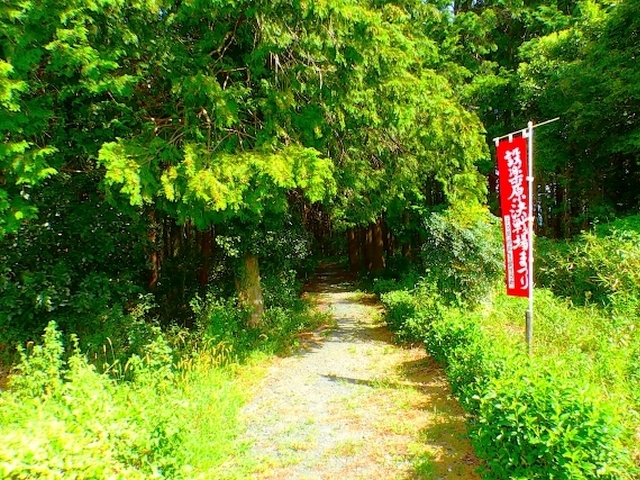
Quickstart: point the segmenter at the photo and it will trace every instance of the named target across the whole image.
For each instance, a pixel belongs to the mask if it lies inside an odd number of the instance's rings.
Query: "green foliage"
[[[462,315],[457,309],[445,309],[440,306],[440,314],[432,317],[431,321],[426,328],[425,345],[428,352],[438,361],[446,365],[452,389],[460,399],[462,406],[471,411],[475,410],[473,399],[476,394],[482,391],[487,381],[500,375],[504,366],[503,352],[497,351],[492,351],[478,324],[472,319]]]
[[[538,235],[565,238],[586,229],[594,220],[605,220],[614,215],[636,212],[640,200],[637,191],[639,168],[638,117],[632,113],[638,109],[640,68],[635,60],[638,31],[638,3],[634,0],[608,2],[599,0],[471,1],[453,1],[441,21],[424,22],[430,36],[439,38],[441,44],[440,65],[444,75],[452,80],[465,104],[475,109],[490,139],[523,128],[529,120],[537,122],[560,116],[560,121],[535,131],[537,198],[540,205]],[[480,160],[478,165],[481,172],[495,180],[495,161]],[[494,213],[498,211],[497,190],[493,187],[490,198]]]
[[[394,332],[398,340],[404,342],[422,342],[429,334],[430,326],[440,314],[440,307],[442,300],[432,285],[423,281],[418,283],[414,289],[410,291],[407,289],[390,291],[379,295],[385,308],[385,320],[387,324]]]
[[[60,333],[52,321],[46,328],[43,335],[43,344],[34,346],[32,351],[28,355],[22,346],[19,346],[21,361],[17,368],[21,372],[20,376],[14,378],[12,384],[20,393],[28,397],[36,397],[42,395],[51,395],[59,390],[62,380],[61,376],[63,363],[62,356],[64,350]]]
[[[0,100],[9,133],[5,168],[10,182],[3,186],[3,220],[26,214],[8,205],[27,199],[18,185],[36,185],[49,176],[73,166],[94,169],[97,158],[106,169],[105,183],[122,192],[135,205],[152,202],[182,223],[191,219],[200,229],[223,217],[260,217],[266,210],[282,211],[288,192],[300,191],[312,202],[333,196],[336,218],[359,222],[383,212],[389,201],[423,196],[424,178],[432,178],[451,200],[476,198],[483,194],[483,182],[473,163],[489,156],[476,115],[462,107],[449,79],[440,73],[438,39],[429,37],[429,26],[442,23],[442,12],[416,1],[395,5],[355,1],[292,5],[288,2],[190,3],[141,0],[124,4],[110,0],[100,5],[76,3],[41,7],[14,1],[0,18],[4,33],[0,47]]]
[[[198,327],[195,335],[201,337],[203,341],[209,344],[224,346],[228,361],[240,362],[245,360],[255,351],[274,353],[285,350],[295,344],[297,333],[310,329],[332,322],[327,315],[313,311],[300,297],[284,299],[280,305],[272,305],[265,310],[264,318],[260,328],[253,328],[247,325],[248,311],[239,308],[235,298],[222,299],[210,292],[203,300],[196,296],[191,305],[198,319]]]
[[[238,230],[238,237],[252,245],[248,248],[260,257],[261,282],[265,307],[282,307],[288,309],[297,309],[303,286],[303,279],[307,277],[314,271],[318,261],[313,255],[311,234],[303,230],[296,217],[290,213],[276,218],[268,217],[262,222],[262,228],[257,228],[250,232],[246,230]],[[243,247],[238,245],[238,252]]]
[[[405,325],[409,323],[414,317],[416,313],[416,304],[411,294],[405,290],[396,290],[381,294],[380,298],[386,310],[385,319],[386,322],[393,331],[398,333],[399,337],[405,341],[408,334],[405,330]],[[421,338],[416,335],[415,339]]]
[[[443,211],[426,213],[422,221],[421,235],[424,239],[420,252],[420,267],[413,266],[402,271],[392,269],[386,274],[393,276],[395,271],[399,278],[378,278],[374,280],[373,291],[380,296],[387,309],[387,322],[399,332],[399,337],[406,340],[423,340],[424,328],[420,325],[431,322],[428,317],[423,317],[425,312],[437,310],[439,305],[478,305],[494,286],[502,268],[502,249],[497,219],[489,214],[484,208],[477,206],[456,206]]]
[[[640,386],[634,376],[628,374],[636,367],[638,360],[636,352],[640,338],[637,329],[637,317],[623,315],[619,312],[609,312],[594,305],[581,307],[576,307],[566,300],[555,296],[548,290],[538,289],[535,300],[536,309],[535,332],[535,352],[541,358],[551,358],[559,367],[553,374],[572,381],[579,379],[582,384],[596,386],[603,398],[614,399],[622,405],[626,405],[627,414],[634,415],[633,411],[638,409],[637,396],[635,392]],[[486,321],[487,328],[491,329],[492,335],[504,337],[501,342],[512,343],[515,341],[505,336],[504,325],[511,330],[514,318],[522,317],[522,305],[515,299],[498,295],[495,300],[492,311]],[[630,418],[626,420],[632,424],[637,421]]]
[[[125,51],[144,38],[143,32],[132,31],[158,15],[159,7],[154,2],[138,1],[125,5],[108,0],[100,5],[77,2],[39,4],[10,0],[4,3],[0,17],[0,128],[5,134],[0,149],[0,169],[3,179],[0,189],[0,237],[17,231],[23,220],[34,220],[38,207],[31,202],[33,194],[44,181],[64,170],[84,172],[89,169],[101,143],[133,127],[131,106],[121,101],[140,79],[135,71],[124,72],[119,63]]]
[[[536,292],[535,357],[525,356],[521,327],[514,326],[514,320],[523,316],[524,306],[520,299],[498,295],[485,302],[481,310],[462,310],[442,298],[439,291],[419,284],[416,289],[383,293],[381,297],[387,311],[387,323],[402,336],[409,332],[423,341],[428,352],[445,366],[453,391],[470,415],[471,435],[477,453],[483,460],[484,475],[493,479],[591,478],[632,479],[639,473],[632,459],[632,435],[637,434],[638,390],[637,376],[628,374],[637,368],[639,341],[634,318],[606,317],[602,310],[575,307],[540,289]]]
[[[437,361],[447,365],[447,373],[453,390],[467,410],[474,411],[476,407],[473,398],[488,380],[499,376],[504,368],[504,355],[498,353],[489,345],[474,316],[463,316],[458,309],[450,307],[433,286],[421,283],[411,292],[406,290],[394,291],[382,294],[380,298],[385,308],[385,321],[401,341],[422,341],[430,355]]]
[[[567,236],[584,228],[593,220],[606,220],[614,214],[637,212],[639,198],[635,186],[638,182],[639,126],[637,116],[630,113],[640,105],[640,91],[637,86],[640,78],[640,69],[635,61],[635,43],[628,41],[639,34],[638,5],[636,1],[604,2],[586,0],[577,3],[570,22],[557,28],[555,32],[523,44],[519,51],[523,61],[518,69],[521,105],[532,116],[542,118],[562,116],[561,122],[540,135],[537,141],[539,182],[550,187],[542,197],[544,210],[556,217],[555,223],[545,212],[545,229],[555,237]]]
[[[447,346],[444,350],[451,350],[446,357],[446,370],[453,390],[458,397],[462,406],[473,415],[478,415],[477,393],[485,391],[489,382],[507,375],[510,370],[524,360],[516,353],[505,351],[495,344],[493,340],[475,327],[471,327],[466,330],[460,327],[460,321],[452,321],[450,326],[445,318],[438,326],[434,326],[433,335],[441,340],[441,344],[447,344],[447,332],[454,335],[454,342],[458,342],[458,346],[452,350]],[[428,341],[428,350],[437,354],[436,348]],[[455,318],[460,315],[453,312],[447,312],[447,316]]]
[[[598,233],[583,232],[577,239],[557,242],[542,241],[538,244],[537,279],[540,284],[551,289],[557,294],[571,298],[577,305],[592,302],[605,306],[622,305],[629,302],[636,303],[640,300],[640,231],[637,227],[637,217],[631,217],[621,224],[626,229],[618,229],[616,224],[600,226]]]
[[[154,178],[153,173],[160,168],[155,162],[165,160],[161,154],[162,150],[170,148],[157,141],[151,147],[145,143],[144,147],[128,143],[107,143],[100,150],[100,162],[107,170],[105,181],[107,185],[122,185],[120,191],[130,197],[131,204],[140,206],[153,201],[156,197],[163,198],[172,203],[181,202],[186,216],[179,217],[179,221],[192,220],[200,229],[208,226],[213,219],[220,221],[237,216],[241,219],[262,218],[266,212],[285,212],[287,208],[286,191],[300,189],[312,203],[318,201],[335,192],[332,164],[313,149],[289,146],[278,152],[265,151],[246,153],[212,155],[207,149],[191,144],[184,145],[184,156],[181,162],[162,171],[160,179]]]
[[[218,298],[213,294],[209,294],[203,299],[196,297],[191,301],[191,306],[199,322],[198,328],[203,336],[215,344],[228,344],[235,355],[246,355],[259,336],[260,332],[248,326],[246,320],[250,312],[238,308],[236,300],[232,298],[224,300]]]
[[[396,290],[383,293],[380,298],[386,309],[385,321],[394,331],[398,331],[402,328],[404,323],[414,316],[416,312],[416,307],[413,295],[408,290]]]
[[[472,436],[475,449],[479,456],[486,459],[485,471],[494,479],[546,479],[550,478],[567,479],[632,479],[634,467],[622,442],[623,431],[614,411],[594,400],[588,393],[573,382],[559,382],[557,377],[550,373],[529,368],[521,370],[514,375],[491,380],[478,398],[478,420],[473,426]]]
[[[45,475],[50,478],[103,478],[111,476],[131,478],[146,478],[152,474],[161,477],[178,478],[185,459],[180,446],[185,427],[181,423],[176,410],[179,399],[168,394],[168,388],[171,384],[169,349],[160,336],[149,345],[145,357],[133,357],[127,367],[136,379],[133,383],[117,383],[105,375],[97,373],[76,348],[67,361],[61,359],[64,349],[54,323],[50,323],[45,333],[43,345],[38,345],[28,354],[23,352],[21,363],[17,366],[18,376],[13,377],[12,390],[0,396],[1,435],[4,440],[0,449],[0,468],[3,478],[22,478]]]
[[[300,300],[300,296],[302,289],[302,283],[297,277],[296,270],[287,270],[277,273],[273,273],[263,277],[262,282],[265,307],[279,307],[287,309],[292,309],[296,307]]]
[[[126,340],[111,338],[144,288],[153,290],[162,322],[191,323],[187,306],[192,294],[211,278],[219,281],[226,296],[237,258],[250,251],[281,266],[265,271],[268,305],[294,304],[290,270],[300,272],[311,248],[300,227],[311,204],[322,202],[337,226],[367,221],[396,204],[395,213],[420,204],[433,192],[450,201],[477,201],[484,193],[484,182],[474,167],[476,160],[489,157],[477,116],[463,106],[450,78],[441,73],[439,44],[423,26],[441,22],[441,12],[416,0],[395,5],[359,1],[300,4],[287,2],[158,2],[154,0],[50,3],[44,5],[10,0],[0,13],[0,126],[6,134],[0,147],[0,237],[4,237],[0,262],[0,299],[10,318],[1,320],[3,345],[30,339],[53,318],[65,332],[78,332],[82,345],[100,346],[106,338],[128,349]],[[193,228],[218,235],[223,251],[198,256],[195,248],[173,248]],[[277,286],[276,277],[287,285],[276,294]],[[202,266],[201,276],[190,275]]]
[[[0,316],[0,355],[6,363],[12,360],[14,345],[35,339],[49,321],[55,320],[65,334],[76,333],[84,350],[90,354],[97,354],[108,342],[124,357],[141,346],[147,340],[143,318],[154,300],[145,294],[140,281],[140,270],[147,266],[144,252],[145,242],[139,240],[139,235],[146,230],[144,220],[106,204],[96,195],[94,182],[65,180],[59,176],[42,195],[37,195],[31,202],[40,208],[40,223],[21,226],[17,237],[10,236],[0,240],[0,308],[4,314]]]
[[[264,327],[262,331],[259,349],[267,353],[289,352],[298,345],[298,335],[303,332],[312,330],[322,326],[332,326],[334,321],[330,313],[324,313],[312,310],[308,305],[301,303],[296,308],[290,309],[286,309],[282,307],[275,307],[265,311]]]
[[[442,297],[448,302],[462,304],[467,303],[472,305],[481,301],[495,282],[502,270],[502,251],[498,231],[498,220],[482,209],[473,209],[459,207],[440,213],[431,213],[423,220],[425,241],[421,249],[421,260],[426,271],[425,280],[434,284]]]
[[[388,266],[383,275],[385,276],[374,278],[372,288],[373,292],[379,296],[386,293],[400,290],[409,291],[413,289],[422,279],[420,269],[415,267],[411,268],[408,263],[403,261],[402,265],[408,267],[404,269],[395,268],[393,264],[398,256],[391,258]]]
[[[240,388],[219,365],[220,359],[216,348],[194,350],[189,360],[181,362],[178,369],[173,362],[173,352],[160,334],[147,345],[142,356],[133,356],[122,371],[129,380],[118,380],[98,372],[76,348],[65,357],[60,334],[52,322],[44,333],[44,343],[24,352],[9,391],[0,394],[0,475],[7,479],[30,478],[124,478],[129,479],[164,478],[181,479],[202,475],[209,478],[216,477],[227,461],[238,454],[236,414],[244,398]]]

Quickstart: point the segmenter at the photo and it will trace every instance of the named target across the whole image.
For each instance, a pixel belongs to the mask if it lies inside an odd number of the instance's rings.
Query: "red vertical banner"
[[[500,141],[497,146],[497,153],[499,177],[499,188],[504,240],[507,295],[527,297],[531,286],[529,284],[530,274],[529,252],[531,245],[529,227],[529,203],[531,199],[527,178],[528,174],[528,166],[527,139],[522,136],[512,138],[506,138]]]

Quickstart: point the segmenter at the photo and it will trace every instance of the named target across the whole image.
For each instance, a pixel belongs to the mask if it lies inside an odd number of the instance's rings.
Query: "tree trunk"
[[[162,222],[162,242],[163,246],[162,253],[162,260],[163,262],[171,257],[170,252],[170,230],[171,220],[169,216],[164,216]]]
[[[412,255],[411,247],[411,243],[409,242],[407,242],[402,244],[402,253],[403,257],[408,258],[406,259],[411,259]]]
[[[208,283],[211,264],[211,259],[213,252],[213,227],[211,227],[201,234],[200,241],[200,248],[202,259],[202,264],[199,273],[199,282],[202,287]]]
[[[384,243],[384,238],[382,224],[382,219],[378,219],[376,223],[371,226],[372,246],[371,271],[377,273],[381,272],[385,268]]]
[[[171,257],[173,258],[177,257],[180,251],[182,235],[182,227],[178,225],[173,219],[171,223],[170,242],[170,249]]]
[[[261,286],[258,259],[255,254],[246,254],[244,257],[244,263],[241,268],[238,284],[238,290],[239,300],[241,305],[250,309],[251,313],[248,324],[253,327],[260,327],[264,309],[264,304]]]
[[[347,230],[348,244],[348,250],[350,270],[353,272],[358,272],[360,269],[361,261],[359,252],[360,248],[359,236],[357,234],[357,230],[354,228],[350,228]]]
[[[159,259],[157,241],[156,214],[155,210],[151,210],[149,214],[149,219],[150,223],[148,236],[150,245],[149,258],[150,268],[149,275],[148,286],[151,291],[155,291],[159,276]]]
[[[387,259],[393,257],[395,250],[395,239],[391,229],[389,228],[387,223],[383,219],[382,224],[383,232],[384,246],[385,254]]]
[[[409,236],[407,232],[410,221],[410,217],[409,212],[405,211],[403,214],[404,233],[403,234],[404,240],[402,243],[402,254],[404,258],[410,259],[412,254],[411,249],[411,241]]]
[[[362,229],[363,244],[363,248],[364,266],[369,273],[372,269],[373,257],[373,234],[371,226]]]

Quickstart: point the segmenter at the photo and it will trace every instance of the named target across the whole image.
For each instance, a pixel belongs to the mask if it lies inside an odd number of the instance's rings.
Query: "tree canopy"
[[[481,193],[480,180],[474,176],[474,162],[486,155],[478,119],[461,106],[449,81],[439,71],[439,48],[424,29],[444,13],[415,1],[404,4],[353,2],[294,3],[284,2],[132,2],[105,1],[42,5],[17,3],[4,9],[6,40],[3,45],[2,96],[10,133],[3,156],[7,178],[4,189],[4,223],[28,214],[25,195],[14,191],[21,185],[34,185],[63,168],[106,168],[106,185],[119,185],[134,206],[149,202],[183,220],[191,219],[201,226],[228,215],[258,214],[267,206],[281,208],[287,191],[300,189],[311,202],[334,197],[336,181],[342,188],[336,211],[355,220],[371,219],[381,212],[392,195],[418,194],[427,175],[436,178],[448,193],[466,191]],[[384,187],[386,195],[374,192]]]

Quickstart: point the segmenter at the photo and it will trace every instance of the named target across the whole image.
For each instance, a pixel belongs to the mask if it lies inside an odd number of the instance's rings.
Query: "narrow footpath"
[[[381,308],[374,296],[356,292],[352,284],[331,264],[318,273],[309,293],[321,309],[331,312],[337,322],[335,328],[317,331],[302,338],[300,351],[291,357],[274,359],[251,401],[242,410],[251,452],[257,466],[251,477],[255,479],[368,479],[480,479],[475,472],[477,462],[467,439],[464,418],[460,407],[452,397],[443,372],[425,353],[423,347],[405,348],[393,344],[391,334],[381,322]]]

